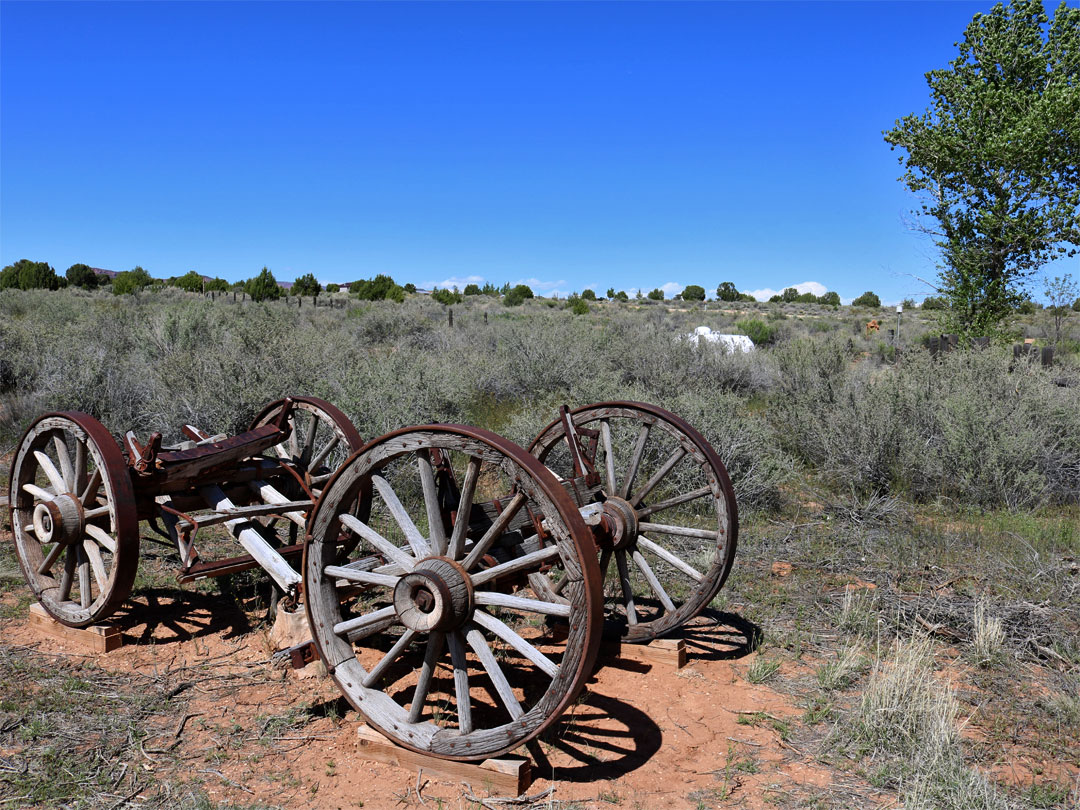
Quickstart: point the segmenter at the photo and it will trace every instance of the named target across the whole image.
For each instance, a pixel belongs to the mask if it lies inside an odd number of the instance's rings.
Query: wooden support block
[[[381,734],[362,723],[357,730],[360,755],[366,758],[411,770],[444,777],[469,784],[474,791],[485,790],[490,794],[515,797],[524,793],[531,784],[531,765],[529,760],[522,757],[506,756],[475,763],[450,761],[412,751],[395,745]]]
[[[92,625],[84,628],[75,628],[62,624],[51,617],[39,603],[33,603],[29,610],[29,625],[40,633],[62,641],[72,642],[94,652],[101,653],[109,652],[122,646],[123,640],[121,629],[111,624]]]
[[[646,644],[609,643],[601,645],[601,654],[619,658],[652,664],[677,670],[687,666],[687,654],[684,639],[656,639]]]

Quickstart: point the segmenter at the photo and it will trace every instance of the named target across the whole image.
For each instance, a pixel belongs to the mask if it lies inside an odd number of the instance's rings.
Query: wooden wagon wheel
[[[738,526],[736,499],[724,465],[710,444],[684,420],[657,406],[634,402],[605,402],[577,408],[569,414],[576,428],[591,432],[581,438],[596,442],[594,464],[601,481],[608,531],[597,534],[605,592],[623,623],[623,640],[644,643],[684,625],[706,607],[722,586],[734,560]],[[575,476],[562,419],[550,423],[534,440],[529,451],[562,479]],[[559,601],[562,586],[557,572],[530,577],[534,589],[541,598]]]
[[[96,419],[81,412],[47,413],[31,425],[18,446],[10,477],[10,500],[16,551],[25,579],[44,609],[60,623],[79,628],[102,620],[115,611],[131,593],[138,564],[139,547],[138,518],[127,464],[114,438]]]
[[[288,420],[291,430],[288,439],[270,450],[280,458],[290,461],[304,477],[317,498],[332,475],[363,443],[359,433],[346,415],[329,402],[313,397],[292,397],[293,409]],[[274,422],[286,400],[278,400],[266,406],[251,423],[250,429]]]
[[[541,733],[567,709],[592,671],[602,623],[601,585],[594,542],[573,502],[551,473],[520,447],[483,429],[452,425],[406,428],[371,442],[334,476],[311,517],[304,570],[307,609],[316,646],[341,691],[378,731],[407,748],[452,760],[475,760],[507,752]],[[564,602],[557,604],[531,598],[525,574],[556,563],[565,574]],[[335,546],[343,532],[361,538],[360,548],[345,565],[336,561]],[[569,624],[568,638],[547,632],[550,616]],[[363,521],[347,512],[359,496]]]

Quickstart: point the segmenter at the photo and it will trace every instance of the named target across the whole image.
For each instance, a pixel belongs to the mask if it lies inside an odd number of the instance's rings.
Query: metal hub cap
[[[394,589],[393,602],[400,621],[406,627],[419,632],[444,631],[462,626],[472,613],[472,587],[467,574],[460,565],[446,558],[435,557],[421,560],[413,571],[401,577]]]
[[[624,499],[612,496],[607,498],[604,503],[600,526],[600,546],[616,549],[622,549],[630,547],[636,542],[638,534],[638,520],[636,512],[629,502]]]

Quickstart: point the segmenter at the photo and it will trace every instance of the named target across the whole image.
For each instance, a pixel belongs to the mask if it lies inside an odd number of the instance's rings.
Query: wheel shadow
[[[697,617],[674,633],[664,637],[674,639],[682,639],[685,643],[688,662],[734,660],[744,657],[755,650],[761,644],[763,632],[760,626],[737,614],[706,608]]]
[[[585,782],[614,779],[627,774],[646,764],[662,745],[662,732],[659,726],[644,712],[624,701],[598,693],[588,693],[580,703],[565,713],[540,739],[557,752],[554,763],[537,739],[527,744],[527,749],[535,764],[534,776],[556,781]]]
[[[233,596],[190,591],[179,588],[155,588],[140,589],[109,619],[109,623],[121,629],[125,645],[163,645],[185,642],[212,635],[219,635],[224,639],[233,639],[252,632],[253,627]]]

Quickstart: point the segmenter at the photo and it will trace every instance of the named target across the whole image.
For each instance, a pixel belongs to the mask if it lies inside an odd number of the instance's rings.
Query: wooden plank
[[[101,653],[109,652],[122,646],[123,638],[120,628],[110,624],[93,625],[83,628],[72,628],[58,622],[49,615],[39,603],[33,603],[29,610],[29,625],[42,634],[58,640],[74,643],[92,652]]]
[[[395,745],[382,735],[365,724],[361,724],[357,730],[360,756],[410,770],[443,777],[470,785],[473,791],[484,790],[491,795],[516,797],[524,793],[531,784],[531,763],[527,758],[510,756],[485,760],[479,763],[455,762],[412,751]]]
[[[597,659],[599,663],[606,659],[619,659],[651,664],[677,670],[686,666],[688,662],[686,647],[684,639],[670,638],[655,639],[647,644],[624,643],[617,641],[606,641],[601,643]],[[550,632],[555,639],[561,640],[566,637],[567,627],[560,624],[552,627]]]

